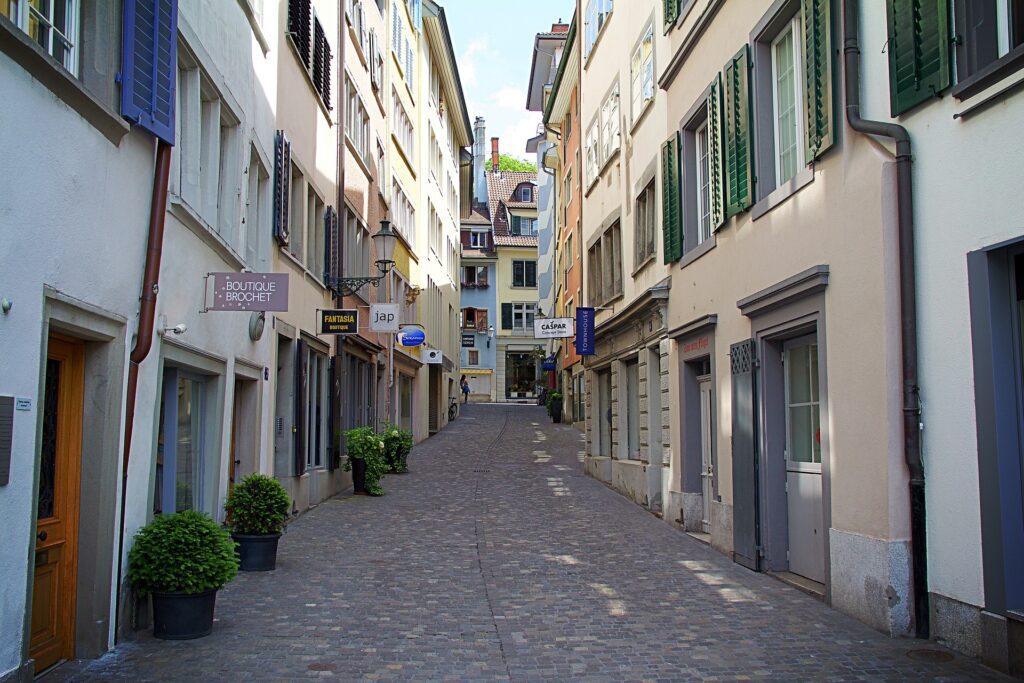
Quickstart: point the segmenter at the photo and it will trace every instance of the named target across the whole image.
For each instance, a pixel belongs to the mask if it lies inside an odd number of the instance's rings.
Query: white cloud
[[[536,136],[537,128],[540,118],[538,114],[530,112],[524,114],[504,125],[500,130],[499,136],[501,140],[500,145],[502,152],[520,158],[524,158],[532,162],[536,160],[534,155],[526,152],[526,144],[529,139]]]
[[[506,85],[496,90],[491,96],[492,102],[499,107],[510,109],[516,111],[522,111],[525,109],[526,97],[525,90],[512,86]]]
[[[489,38],[487,34],[483,34],[474,39],[458,59],[458,65],[460,72],[460,78],[464,88],[475,88],[478,84],[478,72],[477,68],[479,56],[483,55],[490,49]]]

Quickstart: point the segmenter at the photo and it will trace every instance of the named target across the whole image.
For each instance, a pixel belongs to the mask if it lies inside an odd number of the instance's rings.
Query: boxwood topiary
[[[169,515],[159,515],[136,534],[129,556],[128,580],[141,595],[153,592],[179,592],[193,594],[219,589],[236,576],[239,562],[234,543],[227,531],[203,513],[189,510]]]
[[[280,533],[290,509],[290,499],[284,487],[274,478],[261,473],[255,473],[245,478],[231,489],[225,504],[231,527],[235,533],[250,535],[270,535]]]

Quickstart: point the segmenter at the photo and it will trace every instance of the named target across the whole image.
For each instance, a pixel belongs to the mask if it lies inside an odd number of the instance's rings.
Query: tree
[[[531,172],[536,173],[537,169],[536,165],[527,161],[517,158],[507,154],[499,154],[499,171],[522,172]],[[485,170],[491,171],[491,160],[487,159],[485,163]]]

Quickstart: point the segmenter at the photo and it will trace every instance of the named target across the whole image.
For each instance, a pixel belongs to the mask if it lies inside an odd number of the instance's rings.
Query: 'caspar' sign
[[[206,306],[206,310],[225,311],[288,311],[288,273],[243,273],[225,272],[213,274],[213,285],[212,302]]]
[[[568,338],[574,336],[574,320],[571,318],[538,318],[534,320],[534,334],[535,338]]]

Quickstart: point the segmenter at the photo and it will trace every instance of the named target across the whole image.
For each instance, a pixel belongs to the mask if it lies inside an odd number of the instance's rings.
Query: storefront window
[[[167,368],[164,375],[164,389],[161,404],[159,433],[154,492],[154,514],[203,508],[205,457],[204,430],[204,406],[206,398],[206,384],[202,378],[184,373],[174,368]]]
[[[536,396],[536,390],[538,379],[536,357],[530,352],[507,352],[506,357],[506,398],[532,398]]]

